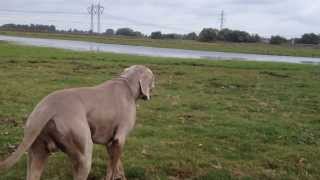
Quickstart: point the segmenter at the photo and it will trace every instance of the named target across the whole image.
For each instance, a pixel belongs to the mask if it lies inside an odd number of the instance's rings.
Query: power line
[[[225,17],[224,10],[222,10],[220,16],[220,29],[221,31],[224,27],[224,19],[225,21],[224,17],[225,19],[224,15]]]
[[[93,33],[94,29],[94,25],[93,18],[95,13],[96,15],[96,13],[95,9],[94,4],[90,4],[92,5],[88,7],[88,13],[89,13],[91,17],[90,21],[91,20],[90,28],[90,32]]]
[[[173,27],[169,25],[162,25],[146,22],[144,22],[133,19],[125,17],[117,16],[107,13],[104,13],[110,17],[116,19],[125,21],[131,23],[143,26],[159,28],[168,29],[172,29],[185,31],[189,31],[191,32],[192,30],[185,29],[183,28]]]
[[[0,9],[0,13],[2,10],[2,12],[23,13],[39,14],[65,14],[80,15],[85,15],[85,13],[77,12],[72,12],[56,11],[41,11],[29,10],[31,11],[27,10],[29,11],[21,10],[14,10],[4,9]]]
[[[97,32],[100,33],[101,20],[101,16],[104,10],[104,7],[100,5],[100,1],[96,7],[97,11]]]
[[[189,31],[191,32],[192,30],[176,27],[165,25],[161,25],[148,22],[144,22],[129,18],[120,16],[113,15],[108,13],[103,13],[106,15],[110,18],[120,20],[142,26],[159,28],[163,29],[167,29],[183,31]],[[27,10],[19,10],[5,9],[1,9],[0,7],[0,12],[17,13],[44,14],[60,14],[65,15],[63,14],[74,15],[85,15],[88,13],[80,12],[76,12],[58,11],[45,11]],[[93,25],[92,28],[90,23],[90,27],[93,31]],[[91,10],[91,5],[90,7],[89,5],[88,12],[90,8]],[[97,13],[95,12],[97,11],[93,11],[93,14]],[[93,24],[93,19],[92,22]]]
[[[100,33],[101,29],[101,16],[103,13],[104,7],[100,5],[100,1],[99,3],[95,5],[95,4],[92,3],[88,8],[88,14],[89,12],[91,22],[90,26],[90,30],[93,34],[94,30],[94,17],[96,14],[97,18],[97,33]]]

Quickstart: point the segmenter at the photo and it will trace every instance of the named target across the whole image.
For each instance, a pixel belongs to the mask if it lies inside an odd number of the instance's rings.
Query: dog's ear
[[[145,78],[143,78],[139,80],[140,89],[142,94],[146,100],[150,100],[150,89],[148,80]]]

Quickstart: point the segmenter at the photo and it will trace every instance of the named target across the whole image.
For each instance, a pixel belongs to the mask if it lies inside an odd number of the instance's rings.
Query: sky
[[[205,27],[220,28],[220,16],[222,9],[224,12],[224,27],[226,28],[242,30],[268,37],[272,35],[281,35],[288,38],[293,37],[298,37],[305,33],[320,33],[320,0],[166,0],[118,0],[114,1],[110,0],[100,0],[100,3],[104,8],[101,21],[101,31],[110,28],[116,29],[122,27],[129,27],[147,34],[159,30],[165,33],[180,33],[199,32]],[[53,24],[59,29],[64,29],[75,28],[83,30],[89,30],[90,26],[90,17],[87,11],[87,7],[92,3],[98,4],[98,0],[11,0],[7,1],[3,0],[0,3],[0,24],[14,23],[19,24]],[[98,23],[95,16],[95,24]]]

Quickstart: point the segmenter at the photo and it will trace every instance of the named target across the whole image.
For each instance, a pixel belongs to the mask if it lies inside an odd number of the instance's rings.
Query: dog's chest
[[[114,111],[110,112],[103,112],[99,111],[101,112],[96,112],[88,116],[88,120],[92,136],[92,139],[94,143],[101,144],[106,144],[112,137],[115,130],[117,126],[117,123],[116,118],[117,120],[116,114]]]

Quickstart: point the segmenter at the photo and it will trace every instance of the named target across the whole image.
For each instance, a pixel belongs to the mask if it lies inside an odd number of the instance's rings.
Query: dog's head
[[[130,67],[125,69],[123,73],[124,74],[126,74],[130,76],[135,76],[135,78],[140,87],[139,92],[140,90],[140,97],[145,100],[150,100],[151,96],[152,89],[155,87],[155,78],[153,73],[150,69],[145,66],[141,65],[134,65]]]

